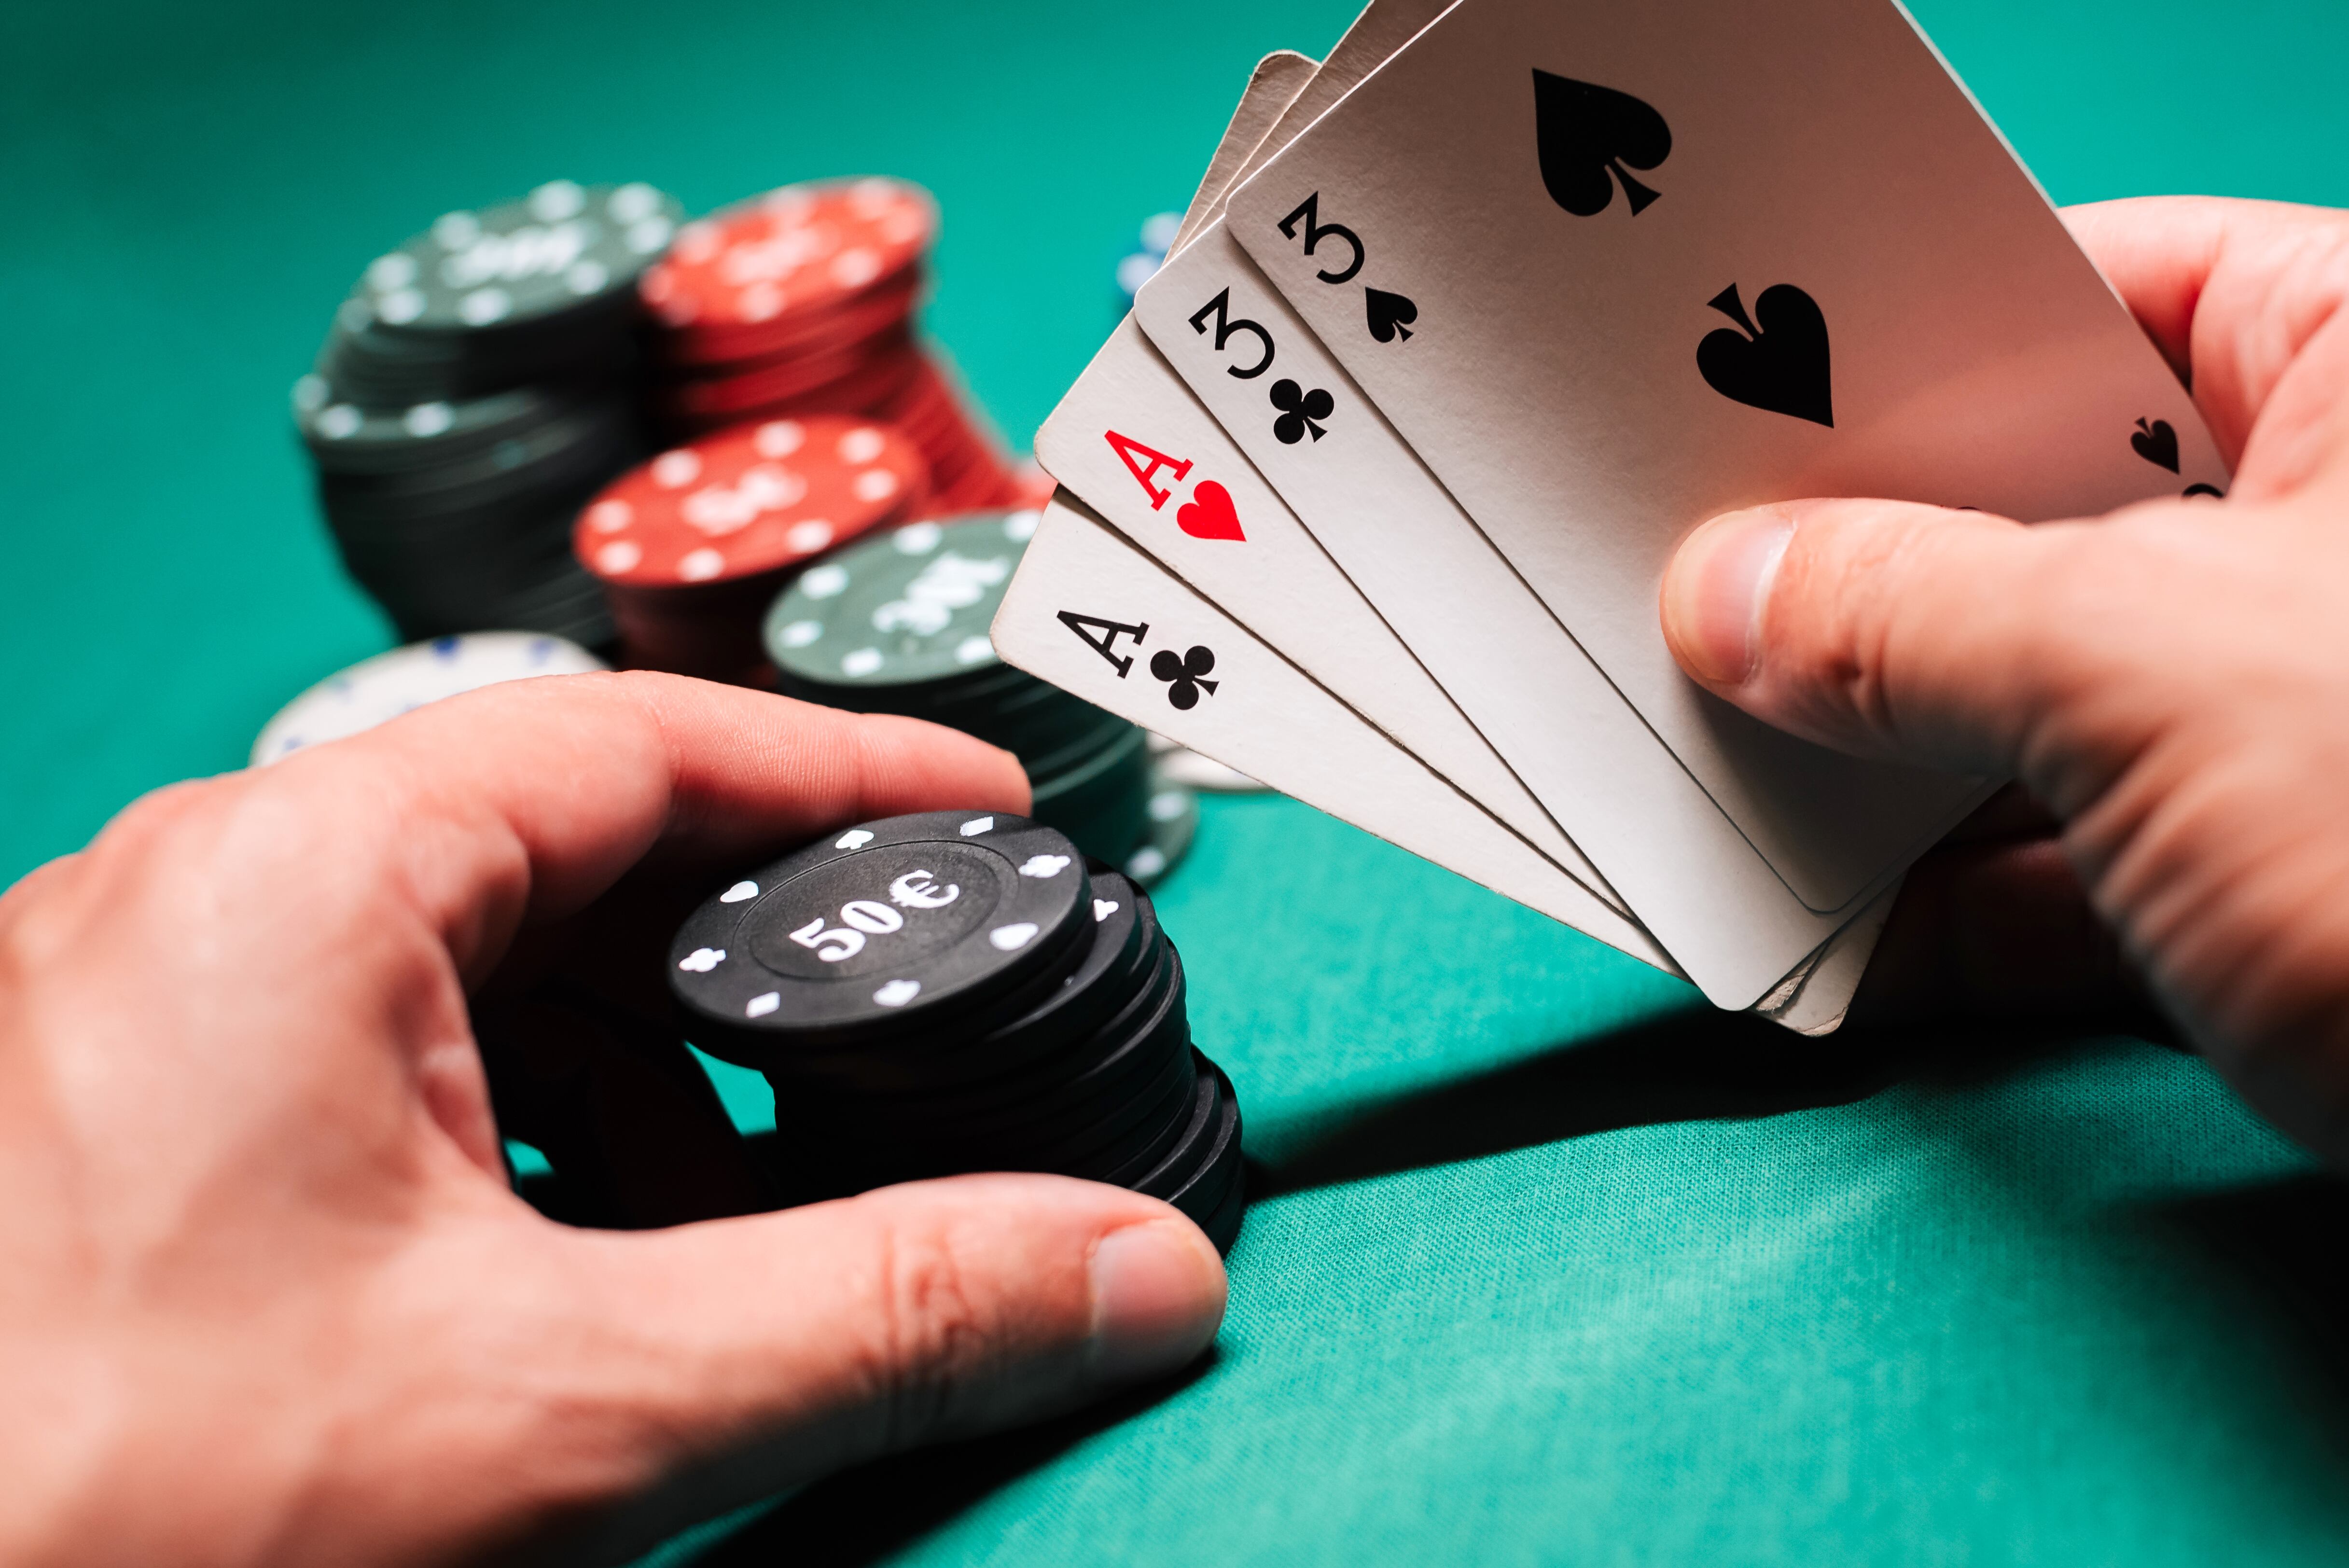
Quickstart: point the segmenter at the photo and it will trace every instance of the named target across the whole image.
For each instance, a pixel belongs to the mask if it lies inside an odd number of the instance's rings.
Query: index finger
[[[946,727],[901,717],[852,715],[777,696],[661,674],[552,676],[502,685],[430,706],[360,736],[297,755],[249,778],[253,790],[284,796],[312,834],[388,854],[400,889],[441,934],[460,972],[475,977],[494,961],[519,923],[562,917],[585,906],[640,861],[682,868],[744,861],[852,820],[954,807],[1024,812],[1030,799],[1024,774],[1011,754]]]

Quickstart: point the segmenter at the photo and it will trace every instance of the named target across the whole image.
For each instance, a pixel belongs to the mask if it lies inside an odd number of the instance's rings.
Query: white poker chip
[[[609,666],[580,645],[557,636],[531,632],[486,632],[446,636],[398,648],[358,663],[303,692],[266,723],[252,748],[251,766],[264,766],[313,746],[362,732],[433,701],[503,682],[548,675],[576,674],[605,670]]]

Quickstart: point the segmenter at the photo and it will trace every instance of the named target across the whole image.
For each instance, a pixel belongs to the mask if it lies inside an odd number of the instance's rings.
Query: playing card
[[[1063,491],[1048,506],[992,625],[994,645],[1007,662],[1268,784],[1669,972],[1672,962],[1646,934],[1263,643],[1185,586]]]
[[[1733,506],[1820,494],[1884,495],[2045,518],[2089,513],[2148,495],[2223,487],[2227,476],[2190,400],[1930,46],[1884,0],[1787,0],[1768,8],[1675,0],[1630,9],[1463,0],[1229,194],[1230,231],[1449,491],[1806,906],[1852,911],[1971,805],[1981,783],[1843,758],[1772,730],[1700,690],[1674,666],[1657,624],[1656,591],[1673,546],[1698,521]]]
[[[1742,1007],[1775,983],[1841,923],[1801,903],[1497,552],[1217,222],[1170,262],[1138,294],[1133,317],[1250,462],[1653,934],[1718,1002]]]
[[[1233,150],[1229,132],[1215,160],[1231,167],[1219,181],[1213,164],[1179,230],[1172,250],[1178,251],[1207,224],[1222,215],[1224,198],[1238,181],[1247,178],[1441,14],[1453,0],[1371,0],[1293,98],[1249,146]]]
[[[1279,50],[1259,59],[1178,228],[1173,249],[1180,246],[1206,209],[1211,208],[1239,175],[1245,161],[1286,108],[1319,71],[1319,63],[1296,51]]]
[[[1129,318],[1120,325],[1037,433],[1035,456],[1049,473],[1194,589],[1257,635],[1619,911],[1622,901],[1247,461]],[[1756,992],[1826,933],[1823,931],[1756,981]],[[1218,758],[1258,778],[1246,764]]]

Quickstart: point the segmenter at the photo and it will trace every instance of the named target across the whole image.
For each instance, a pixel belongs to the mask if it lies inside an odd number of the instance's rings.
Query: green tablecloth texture
[[[2138,1041],[1990,1037],[1806,1042],[1706,1011],[1687,989],[1290,801],[1212,800],[1199,845],[1160,901],[1192,972],[1195,1034],[1237,1081],[1266,1191],[1233,1257],[1233,1312],[1214,1361],[1183,1383],[1048,1429],[882,1464],[793,1496],[700,1555],[722,1563],[2290,1563],[2349,1561],[2349,1297],[2344,1191],[2241,1111],[2197,1061]],[[445,208],[508,197],[547,177],[652,180],[698,211],[792,178],[881,170],[928,184],[947,214],[931,325],[1012,438],[1022,443],[1116,316],[1111,271],[1143,215],[1185,201],[1253,57],[1276,46],[1323,50],[1348,20],[1329,0],[1207,0],[1184,6],[417,2],[402,7],[92,1],[0,14],[0,880],[77,846],[140,789],[239,764],[261,721],[299,686],[388,643],[385,624],[340,576],[311,511],[284,400],[357,267]],[[2180,190],[2349,202],[2348,11],[2337,4],[1930,0],[1919,16],[2059,201]]]

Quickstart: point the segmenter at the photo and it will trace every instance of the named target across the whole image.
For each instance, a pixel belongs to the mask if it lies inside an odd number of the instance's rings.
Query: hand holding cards
[[[1040,536],[1022,571],[1078,595],[1061,559],[1118,560],[1124,579],[1163,569],[1300,679],[1282,698],[1228,680],[1206,700],[1248,711],[1248,735],[1185,741],[1308,799],[1637,953],[1609,920],[1627,920],[1723,1006],[1816,988],[1792,1022],[1833,1026],[1903,868],[1986,793],[1986,782],[1848,758],[1766,727],[1699,689],[1674,666],[1657,624],[1657,585],[1678,541],[1724,509],[1841,492],[1984,507],[2028,521],[2096,512],[2140,497],[2220,490],[2228,477],[2189,398],[1930,46],[1888,0],[1800,0],[1760,13],[1717,0],[1678,0],[1630,14],[1505,0],[1461,0],[1304,126],[1295,109],[1320,99],[1308,82],[1245,160],[1242,177],[1154,280],[1037,441],[1046,469],[1157,563],[1081,546],[1082,514]],[[1458,829],[1381,827],[1380,784],[1426,776],[1465,799]],[[1343,707],[1373,741],[1342,779],[1320,780],[1301,753],[1330,729],[1297,717],[1308,701]],[[1118,675],[1090,699],[1168,728],[1151,704],[1214,676],[1153,645],[1154,692]],[[1531,897],[1464,845],[1497,831],[1587,898]],[[1033,598],[1015,588],[997,632],[1007,658],[1060,680],[1019,611]],[[1404,31],[1381,0],[1348,37]]]

